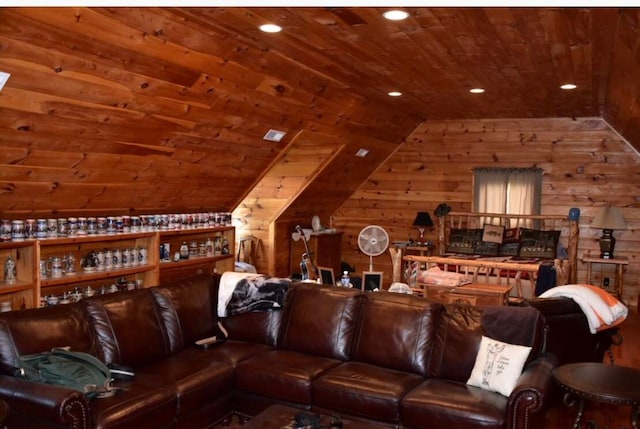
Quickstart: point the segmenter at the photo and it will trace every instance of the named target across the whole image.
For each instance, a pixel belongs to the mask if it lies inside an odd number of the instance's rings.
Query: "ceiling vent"
[[[286,132],[272,129],[270,129],[265,135],[262,139],[275,142],[280,142],[284,136],[285,136]]]
[[[8,80],[10,76],[10,74],[5,72],[0,72],[0,90],[2,90],[2,89]]]

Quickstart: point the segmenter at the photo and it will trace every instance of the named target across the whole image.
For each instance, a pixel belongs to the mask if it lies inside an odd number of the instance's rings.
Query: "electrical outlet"
[[[605,287],[609,287],[610,285],[610,279],[609,277],[605,277],[603,280],[603,286]]]

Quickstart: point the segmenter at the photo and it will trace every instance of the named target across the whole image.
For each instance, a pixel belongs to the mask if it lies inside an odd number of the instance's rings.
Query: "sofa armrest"
[[[547,406],[553,390],[553,380],[552,371],[557,365],[557,357],[552,354],[548,353],[538,357],[525,368],[508,400],[507,428],[517,428],[521,429],[543,427],[542,420],[544,417],[544,410]]]
[[[90,407],[87,399],[81,392],[58,386],[28,381],[5,375],[0,375],[0,399],[4,400],[10,407],[10,421],[15,419],[23,423],[29,421],[33,422],[32,427],[39,427],[44,421],[54,423],[54,427],[65,427],[73,429],[85,429],[90,427]]]

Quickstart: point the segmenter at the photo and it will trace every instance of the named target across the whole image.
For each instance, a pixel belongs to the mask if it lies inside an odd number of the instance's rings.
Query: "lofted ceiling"
[[[166,212],[192,210],[228,210],[240,206],[248,213],[263,206],[264,198],[280,201],[269,208],[272,214],[293,218],[311,213],[331,213],[425,120],[472,118],[603,117],[636,148],[640,149],[640,8],[407,8],[409,19],[389,22],[380,15],[386,9],[365,7],[341,8],[78,8],[0,8],[0,71],[12,74],[0,96],[0,209],[6,216],[78,212]],[[270,128],[288,133],[279,144],[261,139]],[[257,26],[266,23],[280,24],[284,31],[274,34],[262,33]],[[353,156],[361,146],[371,151],[365,160]],[[561,83],[576,83],[577,90],[561,90]],[[475,86],[487,90],[482,94],[469,93]],[[388,91],[401,91],[402,97],[389,97]]]

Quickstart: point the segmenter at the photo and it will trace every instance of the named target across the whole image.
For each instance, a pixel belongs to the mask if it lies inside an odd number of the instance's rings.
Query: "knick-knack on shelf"
[[[4,267],[4,283],[15,283],[17,280],[17,276],[16,265],[15,261],[12,256],[9,256],[6,261]]]

